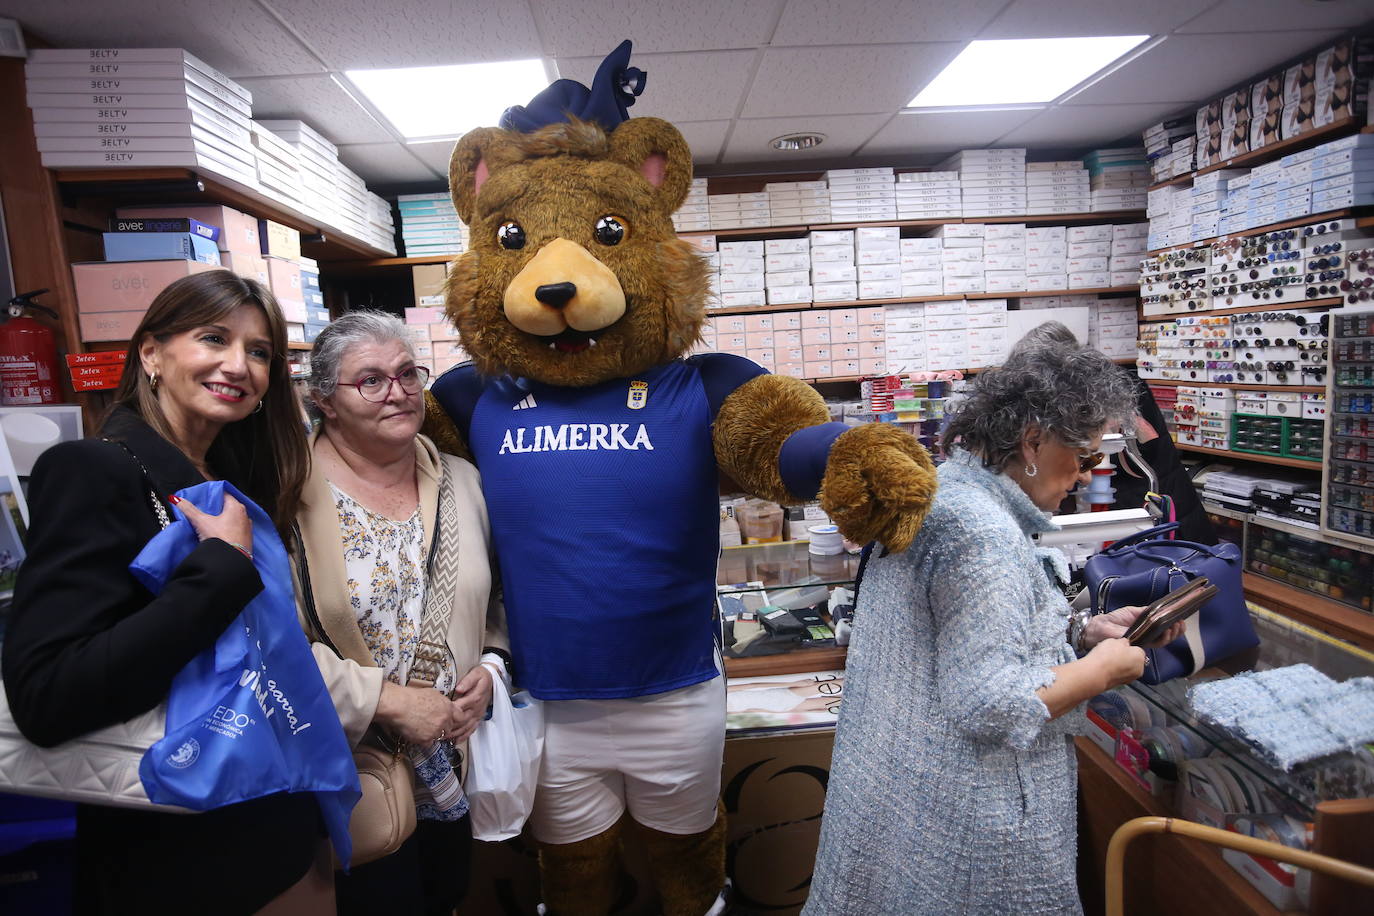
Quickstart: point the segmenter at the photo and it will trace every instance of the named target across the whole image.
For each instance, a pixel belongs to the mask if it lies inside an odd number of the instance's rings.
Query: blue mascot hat
[[[644,90],[646,79],[644,71],[628,66],[632,45],[630,40],[625,40],[602,61],[589,89],[571,78],[557,80],[533,98],[527,105],[508,108],[501,117],[499,127],[526,134],[551,124],[568,121],[573,117],[598,124],[608,133],[629,118],[628,108]]]

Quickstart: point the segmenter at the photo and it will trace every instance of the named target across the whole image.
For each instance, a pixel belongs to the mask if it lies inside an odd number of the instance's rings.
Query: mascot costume
[[[619,842],[625,813],[638,824],[665,915],[700,916],[723,907],[725,823],[718,804],[725,717],[724,682],[712,628],[721,471],[749,493],[785,504],[817,498],[849,539],[904,550],[919,527],[936,488],[931,459],[914,438],[886,424],[851,427],[831,422],[822,398],[799,379],[771,375],[745,359],[723,353],[685,357],[699,339],[709,293],[706,262],[675,234],[671,216],[690,190],[693,160],[681,133],[662,119],[627,117],[646,75],[630,66],[627,40],[601,64],[591,89],[564,79],[502,117],[500,128],[476,128],[457,143],[450,165],[451,194],[471,236],[470,250],[452,263],[446,307],[472,360],[440,376],[429,394],[426,430],[443,450],[470,455],[480,470],[501,570],[516,680],[546,703],[546,754],[530,829],[539,844],[544,904],[553,916],[608,913],[620,892]]]

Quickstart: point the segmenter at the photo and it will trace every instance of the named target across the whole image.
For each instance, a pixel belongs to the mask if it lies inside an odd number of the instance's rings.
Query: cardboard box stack
[[[1112,239],[1109,261],[1109,286],[1116,287],[1137,285],[1140,279],[1142,259],[1147,255],[1148,223],[1131,223],[1129,224],[1117,224],[1112,227]]]
[[[768,304],[806,304],[812,301],[810,242],[806,237],[769,239],[763,241],[766,297]]]
[[[766,305],[764,243],[760,240],[719,242],[717,246],[718,282],[722,307],[760,306]]]
[[[1027,214],[1065,214],[1091,212],[1090,176],[1087,168],[1080,161],[1026,163]]]
[[[697,178],[692,180],[690,189],[683,203],[672,217],[675,228],[679,232],[711,230],[711,224],[707,194],[707,178]]]
[[[761,192],[720,194],[709,195],[707,199],[711,229],[750,228],[761,228],[772,225],[769,204],[769,196],[767,192]]]
[[[1221,223],[1229,197],[1229,186],[1232,179],[1244,174],[1242,170],[1216,170],[1196,177],[1188,196],[1191,219],[1191,241],[1214,237],[1221,233]]]
[[[1137,345],[1137,299],[1131,298],[1098,299],[1089,312],[1089,334],[1088,345],[1112,358],[1135,357]]]
[[[852,301],[858,299],[855,235],[854,230],[829,230],[825,231],[814,231],[809,233],[813,302]]]
[[[1067,250],[1066,268],[1068,272],[1067,284],[1068,290],[1102,288],[1112,286],[1110,271],[1112,245],[1115,229],[1110,223],[1086,226],[1072,226],[1066,228]]]
[[[1192,172],[1196,138],[1196,120],[1191,114],[1164,120],[1147,128],[1142,136],[1153,182],[1161,182]]]
[[[298,209],[304,206],[304,191],[300,168],[300,157],[294,146],[282,140],[259,122],[250,122],[257,179],[264,192],[270,192],[273,197]]]
[[[1147,203],[1146,193],[1150,183],[1150,175],[1143,147],[1095,150],[1083,159],[1090,174],[1091,212],[1101,212],[1144,208]]]
[[[942,279],[945,295],[985,292],[984,265],[984,240],[987,226],[980,224],[947,224],[936,229],[932,236],[940,240]]]
[[[388,220],[381,222],[380,198],[368,191],[363,180],[339,161],[336,146],[307,124],[298,120],[263,120],[257,122],[297,150],[302,186],[302,209],[306,214],[388,253],[395,254],[393,228]]]
[[[902,298],[900,228],[895,226],[859,227],[855,232],[855,254],[858,288],[858,300]]]
[[[1026,152],[1024,148],[1011,149],[962,150],[938,165],[937,169],[944,171],[959,171],[960,179],[963,216],[1017,216],[1027,213]]]
[[[944,295],[944,276],[941,239],[935,238],[902,238],[899,243],[901,275],[901,295],[905,298],[913,298]]]
[[[1192,202],[1190,188],[1177,186],[1165,186],[1147,192],[1146,214],[1148,219],[1149,233],[1147,240],[1147,250],[1155,250],[1187,244],[1192,240]]]
[[[950,171],[906,172],[898,174],[895,188],[896,218],[900,220],[913,220],[958,217],[963,214],[959,171]]]
[[[1027,227],[1026,232],[1026,287],[1027,291],[1044,292],[1068,289],[1067,274],[1067,228],[1063,226],[1043,227]]]
[[[48,168],[183,167],[203,169],[253,187],[257,181],[250,127],[252,93],[182,49],[89,49],[31,49],[25,67],[27,103],[32,110],[42,164]]]
[[[305,341],[313,344],[320,333],[331,321],[331,315],[325,304],[317,261],[302,257],[299,261],[302,297],[304,301],[306,312],[304,324],[304,333]]]
[[[825,179],[804,181],[767,183],[764,187],[768,198],[771,225],[793,225],[822,223],[830,221],[830,194]]]
[[[829,190],[830,206],[830,221],[835,222],[864,222],[896,219],[895,173],[893,167],[831,169],[824,174]]]
[[[704,329],[702,349],[731,353],[746,357],[775,373],[806,379],[855,378],[884,373],[886,364],[884,358],[884,307],[839,307],[745,315],[729,315],[709,318]]]
[[[414,306],[405,308],[404,316],[416,354],[417,362],[430,368],[433,378],[460,364],[468,358],[459,341],[458,332],[449,321],[444,310],[444,287],[447,276],[447,265],[416,265],[411,268],[414,291]]]
[[[468,228],[460,221],[448,192],[402,195],[397,197],[397,207],[401,217],[401,233],[404,252],[407,257],[418,257],[459,254],[467,250],[469,239]]]
[[[984,233],[984,282],[986,293],[1004,293],[1027,290],[1027,268],[1026,239],[1027,227],[1023,224],[987,224]]]

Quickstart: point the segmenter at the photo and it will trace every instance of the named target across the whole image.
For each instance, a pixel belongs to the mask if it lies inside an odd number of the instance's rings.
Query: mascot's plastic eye
[[[627,224],[620,218],[611,214],[598,219],[594,229],[595,238],[600,244],[608,246],[618,245],[625,237],[627,230]]]
[[[524,230],[517,222],[507,221],[499,227],[497,233],[499,241],[503,248],[514,250],[522,249],[526,243],[526,236]]]

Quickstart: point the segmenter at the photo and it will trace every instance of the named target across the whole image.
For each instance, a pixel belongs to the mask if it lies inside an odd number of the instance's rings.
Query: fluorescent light
[[[951,107],[1037,103],[1052,101],[1148,39],[1147,35],[1126,36],[973,41],[908,104],[908,108]]]
[[[378,111],[408,140],[456,139],[475,127],[495,126],[506,108],[526,103],[548,85],[549,80],[542,59],[531,59],[488,63],[408,68],[346,71],[346,76]]]

